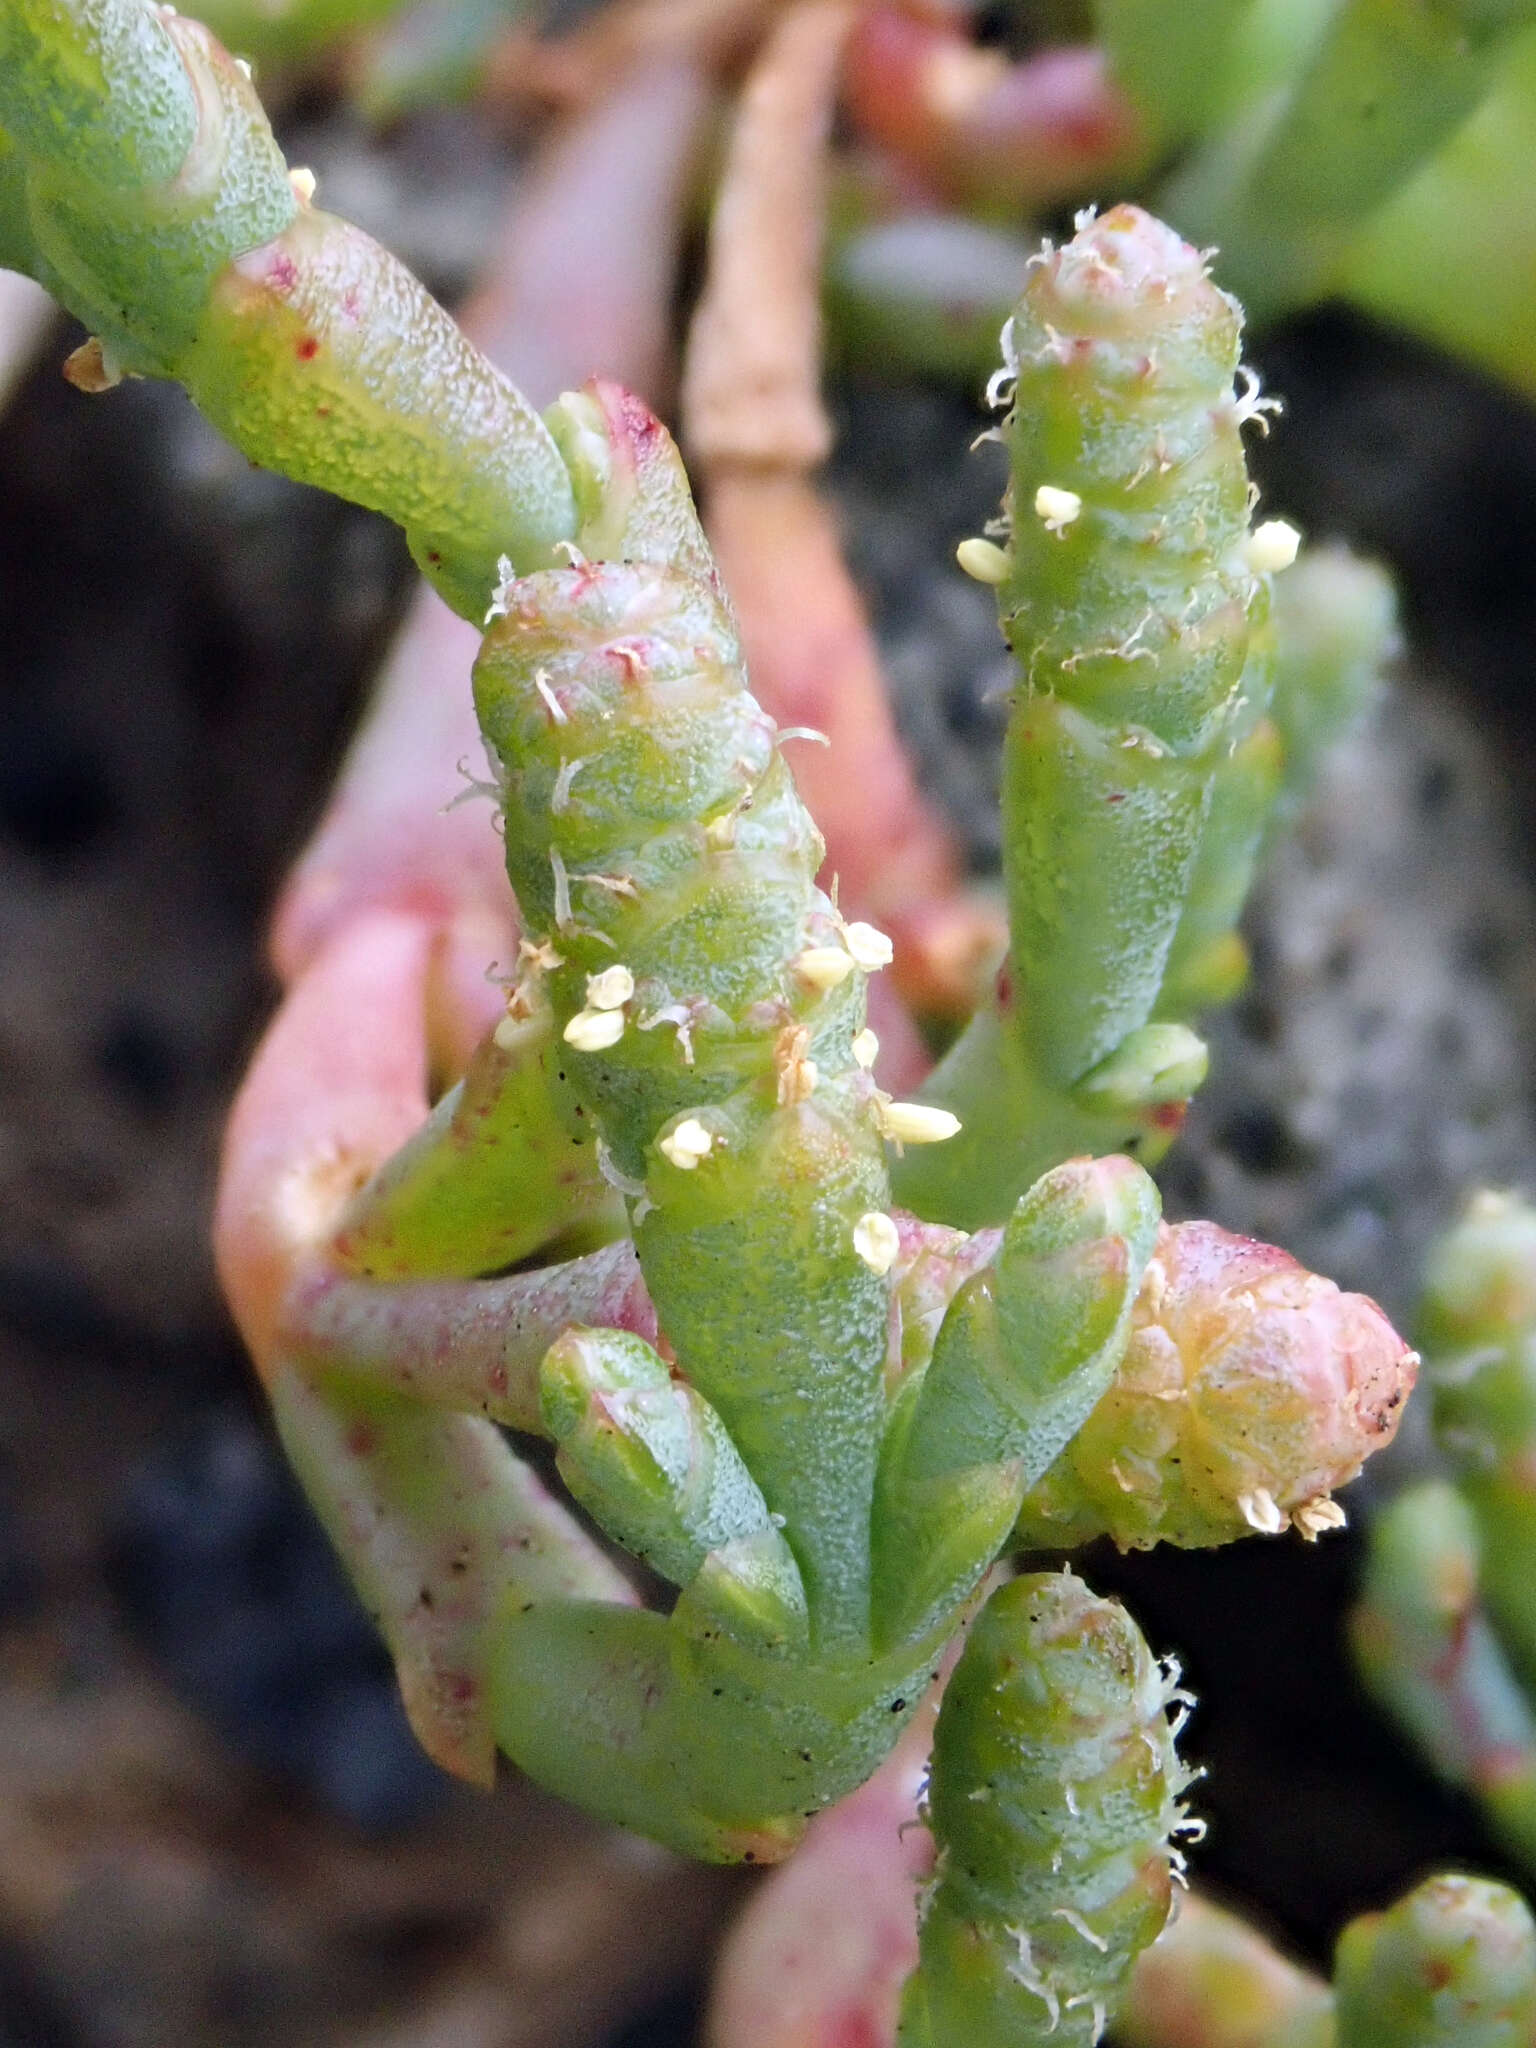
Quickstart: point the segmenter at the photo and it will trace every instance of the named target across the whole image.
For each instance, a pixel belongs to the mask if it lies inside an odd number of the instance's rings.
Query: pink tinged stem
[[[432,928],[423,918],[376,912],[354,919],[326,943],[283,1003],[264,1037],[235,1102],[226,1135],[214,1222],[215,1255],[226,1296],[259,1369],[267,1370],[285,1297],[297,1270],[317,1254],[347,1203],[378,1165],[413,1131],[426,1113],[425,991],[432,953]]]
[[[444,1768],[485,1787],[493,1782],[495,1745],[489,1706],[489,1666],[509,1610],[580,1599],[633,1604],[635,1596],[624,1577],[514,1453],[492,1423],[387,1394],[318,1386],[283,1359],[269,1372],[268,1387],[285,1448],[395,1658],[405,1709],[421,1745]]]
[[[284,1323],[284,1345],[308,1372],[357,1391],[386,1391],[426,1404],[477,1413],[514,1428],[540,1433],[539,1369],[546,1349],[572,1324],[628,1330],[654,1344],[657,1321],[630,1242],[625,1240],[564,1264],[488,1281],[378,1283],[317,1266],[306,1273],[290,1296]]]

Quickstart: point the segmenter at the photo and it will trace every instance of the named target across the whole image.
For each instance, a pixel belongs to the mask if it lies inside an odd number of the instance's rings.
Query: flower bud
[[[1290,1522],[1310,1539],[1339,1520],[1328,1504],[1332,1490],[1355,1477],[1366,1455],[1390,1442],[1419,1362],[1374,1303],[1307,1272],[1283,1251],[1199,1222],[1163,1227],[1134,1311],[1132,1334],[1114,1380],[1075,1439],[1027,1497],[1020,1525],[1024,1540],[1045,1545],[1081,1542],[1107,1532],[1121,1548],[1146,1548],[1161,1540],[1190,1548],[1221,1543],[1250,1532],[1278,1533]]]

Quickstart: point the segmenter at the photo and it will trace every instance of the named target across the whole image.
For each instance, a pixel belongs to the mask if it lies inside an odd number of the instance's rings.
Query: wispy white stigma
[[[899,1254],[899,1235],[893,1219],[883,1212],[870,1211],[860,1218],[853,1231],[853,1246],[858,1257],[876,1275],[883,1276],[889,1272]]]
[[[1011,569],[1012,561],[1008,551],[990,540],[980,537],[971,537],[960,542],[956,549],[956,563],[966,575],[983,584],[997,586],[1005,581]]]
[[[866,1026],[858,1032],[851,1041],[850,1050],[856,1065],[867,1071],[873,1068],[879,1052],[879,1041],[875,1032]]]
[[[878,1119],[883,1135],[899,1143],[925,1144],[941,1142],[955,1136],[961,1128],[960,1119],[948,1110],[919,1103],[887,1101],[878,1106]]]
[[[856,965],[866,973],[875,973],[891,963],[894,953],[893,944],[889,937],[867,922],[855,921],[841,926],[845,944]]]
[[[1298,530],[1283,519],[1264,521],[1248,536],[1244,550],[1247,566],[1254,575],[1274,574],[1290,566],[1296,558],[1301,538]]]
[[[635,990],[634,976],[624,964],[615,964],[606,968],[597,974],[588,976],[586,983],[586,1001],[589,1009],[604,1012],[618,1010],[633,997]]]
[[[1267,1489],[1259,1488],[1238,1497],[1237,1505],[1246,1522],[1259,1533],[1274,1535],[1279,1533],[1287,1526],[1287,1518]]]
[[[508,610],[507,599],[511,584],[515,580],[513,566],[509,557],[503,553],[497,560],[497,579],[492,591],[491,602],[483,618],[483,624],[488,627],[496,620],[506,616]]]
[[[691,1172],[712,1150],[715,1142],[714,1135],[697,1118],[687,1117],[675,1126],[671,1132],[658,1140],[658,1149],[677,1169]]]
[[[534,684],[550,715],[552,722],[557,725],[564,725],[568,723],[568,715],[552,688],[547,672],[540,668],[534,675]]]
[[[601,1010],[585,1008],[573,1016],[564,1028],[563,1039],[574,1048],[584,1052],[596,1052],[612,1047],[624,1034],[626,1021],[622,1009]]]
[[[1038,486],[1033,502],[1033,509],[1048,531],[1060,537],[1081,514],[1083,503],[1080,495],[1068,489],[1048,484]]]
[[[812,988],[822,992],[838,985],[854,971],[855,962],[851,954],[840,946],[814,946],[803,949],[790,963],[797,976]]]

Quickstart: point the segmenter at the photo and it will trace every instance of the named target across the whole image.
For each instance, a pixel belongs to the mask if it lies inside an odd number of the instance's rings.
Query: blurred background
[[[713,1943],[749,1879],[695,1868],[589,1823],[508,1775],[490,1798],[444,1780],[409,1738],[389,1665],[281,1462],[213,1281],[206,1231],[221,1120],[275,991],[261,955],[265,914],[321,803],[371,673],[413,586],[404,546],[384,523],[250,468],[169,388],[134,383],[89,401],[58,375],[78,332],[49,330],[0,421],[0,2048],[690,2048]],[[1331,765],[1318,796],[1276,857],[1250,917],[1254,980],[1214,1033],[1215,1074],[1163,1176],[1170,1209],[1271,1238],[1408,1319],[1420,1253],[1470,1183],[1535,1186],[1531,648],[1536,644],[1536,417],[1527,405],[1425,349],[1331,305],[1263,333],[1251,353],[1288,409],[1255,455],[1268,509],[1390,562],[1400,581],[1410,651],[1380,716]],[[1202,1869],[1314,1957],[1343,1919],[1445,1862],[1499,1870],[1470,1808],[1431,1788],[1357,1696],[1337,1636],[1357,1565],[1354,1533],[1318,1545],[1252,1542],[1210,1556],[1090,1557],[1088,1576],[1129,1599],[1156,1648],[1177,1650],[1202,1701],[1187,1749],[1210,1766]],[[989,597],[954,572],[953,547],[995,508],[997,465],[966,449],[983,423],[974,376],[912,372],[833,313],[831,487],[920,776],[960,825],[979,873],[995,861],[994,762],[1007,676]],[[455,300],[526,170],[539,127],[495,100],[366,118],[334,65],[284,85],[277,122],[291,161],[315,167],[328,205],[361,221]]]

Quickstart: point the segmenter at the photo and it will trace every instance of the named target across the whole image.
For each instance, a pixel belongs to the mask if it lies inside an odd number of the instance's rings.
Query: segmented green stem
[[[1119,1604],[1097,1597],[1069,1573],[1021,1578],[994,1595],[972,1632],[946,1693],[935,1736],[926,1816],[940,1849],[935,1878],[921,1909],[919,1966],[905,1989],[898,2039],[902,2048],[948,2048],[959,2042],[1052,2043],[1054,2048],[1087,2048],[1098,2041],[1134,1961],[1167,1921],[1180,1855],[1174,1840],[1185,1824],[1178,1799],[1191,1776],[1176,1756],[1168,1708],[1183,1698]]]
[[[569,477],[548,433],[522,396],[477,352],[413,276],[361,231],[310,206],[311,180],[290,179],[247,75],[199,24],[140,0],[17,0],[0,18],[0,158],[11,167],[0,176],[0,248],[31,271],[90,328],[98,343],[74,374],[93,389],[126,372],[176,377],[218,428],[255,460],[389,514],[403,526],[417,563],[456,609],[478,620],[488,601],[501,555],[535,568],[575,527]]]
[[[1192,1005],[1230,991],[1243,971],[1231,874],[1244,874],[1278,776],[1275,748],[1260,724],[1269,696],[1268,571],[1291,559],[1295,535],[1277,525],[1249,535],[1250,495],[1239,431],[1261,409],[1251,378],[1238,394],[1240,316],[1192,248],[1136,208],[1118,207],[1039,260],[1005,333],[1011,467],[1008,547],[969,542],[961,560],[998,587],[999,611],[1019,669],[1005,752],[1004,838],[1013,950],[995,996],[937,1071],[927,1093],[959,1112],[968,1132],[938,1155],[904,1163],[897,1193],[920,1213],[967,1225],[996,1219],[1040,1168],[1069,1151],[1134,1148],[1153,1158],[1179,1124],[1182,1104],[1204,1073],[1205,1050],[1190,1028]]]
[[[1344,1930],[1335,1957],[1335,1993],[1340,2048],[1526,2048],[1536,2027],[1536,1925],[1525,1902],[1508,1887],[1485,1880],[1453,1875],[1431,1878],[1385,1913],[1360,1916]]]

